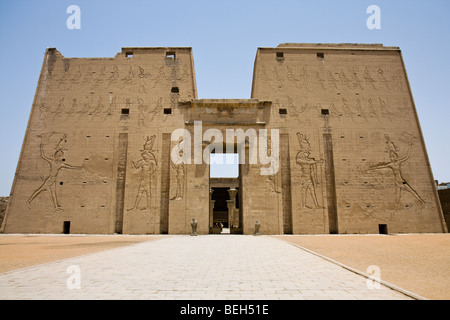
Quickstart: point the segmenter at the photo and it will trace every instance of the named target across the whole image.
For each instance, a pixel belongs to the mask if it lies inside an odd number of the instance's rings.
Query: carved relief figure
[[[106,66],[104,66],[104,68],[103,66],[99,72],[98,76],[95,78],[95,82],[93,86],[94,87],[102,84],[105,76],[106,70]]]
[[[383,99],[379,98],[380,108],[381,112],[384,116],[388,116],[391,121],[390,115],[391,116],[394,114],[388,110],[385,102]]]
[[[296,79],[296,78],[294,73],[292,69],[288,65],[287,68],[287,77],[289,81],[295,82],[296,87],[299,88],[298,81],[300,80]]]
[[[155,106],[150,112],[149,110],[150,116],[150,121],[153,121],[154,117],[160,114],[163,108],[162,99],[162,97],[159,97],[156,101]]]
[[[358,77],[356,72],[353,72],[352,79],[353,87],[354,89],[359,88],[362,90],[364,90],[364,88],[362,87],[360,79]]]
[[[365,118],[367,122],[367,119],[364,112],[362,108],[361,100],[358,98],[357,97],[355,107],[357,111],[359,117],[360,116],[361,116]]]
[[[368,67],[366,67],[364,71],[364,77],[366,84],[372,87],[372,88],[376,90],[377,89],[374,84],[376,81],[371,76]]]
[[[307,69],[308,65],[304,65],[303,67],[303,71],[300,75],[300,77],[303,81],[304,88],[306,93],[310,92],[309,91],[308,83],[309,73],[308,75]]]
[[[111,84],[116,83],[119,77],[118,67],[116,66],[114,66],[113,69],[113,71],[110,77],[109,78],[109,86],[111,86]]]
[[[291,111],[292,115],[298,115],[300,113],[295,105],[292,97],[288,97],[288,109]]]
[[[379,70],[378,68],[378,73],[377,75],[379,80],[380,86],[384,85],[387,89],[391,89],[389,87],[389,82],[384,75],[384,71],[380,68]]]
[[[138,98],[138,108],[139,112],[138,125],[140,127],[145,127],[146,125],[145,123],[147,115],[146,114],[147,108],[142,99],[143,98]]]
[[[170,200],[179,200],[183,199],[184,193],[185,166],[184,161],[184,143],[182,139],[178,145],[178,158],[176,159],[171,158],[171,167],[172,171],[175,175],[174,179],[171,182],[171,189],[174,193]]]
[[[102,97],[99,97],[97,105],[93,112],[94,115],[98,114],[102,112],[104,108],[103,101]]]
[[[146,79],[149,75],[145,73],[144,69],[140,66],[139,67],[139,72],[138,76],[139,86],[140,92],[146,93],[146,85],[147,87]]]
[[[394,88],[397,88],[402,89],[402,80],[403,78],[401,69],[397,69],[396,73],[392,76],[392,78],[394,82]]]
[[[339,78],[341,82],[344,85],[342,86],[346,86],[350,89],[353,89],[353,82],[350,81],[347,77],[343,71],[342,70],[339,74]]]
[[[64,109],[64,98],[61,98],[59,101],[58,106],[55,111],[54,114],[55,119],[57,117],[61,117],[62,114]]]
[[[107,115],[111,115],[115,110],[117,106],[116,103],[116,96],[114,96],[111,100],[109,107],[107,110]]]
[[[373,102],[371,98],[369,98],[368,101],[368,105],[369,113],[371,117],[375,117],[376,116],[376,112],[374,106],[373,107]]]
[[[325,79],[322,79],[319,73],[319,72],[316,71],[314,74],[315,79],[315,83],[320,84],[320,86],[323,88],[321,89],[326,89],[324,85],[325,81]]]
[[[315,189],[319,183],[318,179],[317,170],[317,163],[322,163],[324,160],[316,160],[310,157],[310,152],[311,148],[310,146],[309,139],[304,134],[297,133],[298,140],[300,145],[300,150],[296,156],[296,162],[300,167],[300,181],[302,188],[302,208],[314,209],[318,209],[323,208],[319,205]],[[309,194],[313,201],[314,207],[310,207],[306,204],[308,195]]]
[[[54,207],[56,211],[60,211],[64,209],[59,205],[57,198],[56,189],[56,181],[58,173],[62,169],[82,169],[82,166],[73,166],[65,163],[64,156],[64,151],[67,150],[65,146],[67,139],[67,134],[63,134],[59,141],[55,147],[55,151],[51,157],[46,156],[44,150],[44,141],[42,140],[47,140],[56,133],[54,132],[50,132],[39,136],[41,139],[40,148],[40,152],[41,158],[47,162],[50,166],[50,170],[49,174],[40,187],[36,189],[27,201],[29,205],[41,192],[49,190],[50,191]]]
[[[270,191],[276,193],[281,193],[279,179],[280,174],[280,170],[277,170],[275,173],[273,168],[279,168],[279,157],[273,156],[272,153],[272,144],[271,137],[267,137],[267,153],[268,159],[270,159],[271,163],[274,162],[271,168],[272,174],[265,175],[269,181]]]
[[[150,137],[147,137],[144,146],[143,150],[141,150],[141,159],[136,162],[132,161],[131,166],[139,173],[138,182],[138,189],[134,204],[134,206],[127,211],[129,211],[138,209],[138,206],[141,200],[145,198],[146,200],[146,206],[139,210],[149,210],[151,206],[151,197],[152,179],[155,173],[157,164],[156,158],[154,154],[152,149],[155,137],[157,137],[154,135]]]
[[[151,80],[154,80],[154,83],[152,88],[155,88],[157,84],[161,83],[165,78],[166,78],[164,69],[164,65],[158,69],[158,74]]]
[[[83,108],[77,113],[81,114],[79,115],[88,114],[91,108],[89,98],[86,97],[86,102],[84,104]]]
[[[348,105],[347,100],[344,98],[342,98],[343,108],[345,114],[351,116],[355,115],[354,114],[350,109]]]
[[[70,116],[72,116],[76,115],[78,111],[77,100],[75,97],[72,101],[72,105],[71,109],[66,113]]]
[[[128,73],[122,80],[124,83],[124,85],[131,85],[133,84],[135,75],[134,76],[133,68],[130,66]]]
[[[278,67],[276,66],[273,67],[273,72],[275,80],[277,83],[278,88],[279,88],[283,87],[283,83],[284,79],[280,76],[280,72]]]
[[[46,118],[46,114],[48,109],[45,104],[46,103],[41,102],[39,107],[40,115],[39,117],[41,120],[45,120]]]
[[[373,170],[386,169],[390,169],[393,175],[395,186],[395,193],[396,209],[397,209],[401,199],[401,195],[402,191],[408,192],[422,204],[425,202],[413,188],[409,184],[404,178],[402,174],[401,164],[409,159],[412,142],[409,142],[407,151],[405,156],[402,158],[399,157],[398,152],[399,150],[394,143],[387,134],[385,134],[386,144],[386,150],[389,154],[390,162],[386,163],[379,164],[372,167],[369,171]]]
[[[331,72],[328,72],[327,75],[327,80],[329,85],[335,87],[333,88],[338,89],[337,85],[337,81],[338,81],[333,75]]]

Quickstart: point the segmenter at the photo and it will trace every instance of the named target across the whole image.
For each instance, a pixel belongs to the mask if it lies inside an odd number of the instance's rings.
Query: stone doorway
[[[235,163],[227,168],[221,168],[217,169],[214,162],[210,161],[210,215],[210,234],[242,234],[242,218],[240,202],[240,166],[238,163],[238,154],[234,154]]]

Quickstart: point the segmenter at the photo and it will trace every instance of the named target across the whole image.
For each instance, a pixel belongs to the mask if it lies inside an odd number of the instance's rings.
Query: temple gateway
[[[261,234],[434,233],[447,232],[410,87],[400,49],[379,44],[309,44],[285,43],[273,48],[258,48],[254,65],[252,89],[250,99],[198,99],[192,49],[188,47],[126,47],[113,58],[67,58],[53,47],[46,50],[33,104],[2,228],[4,233],[175,234],[191,234],[194,219],[197,234],[219,233],[226,229],[233,234],[254,234],[256,227]],[[210,156],[214,153],[233,153],[239,161],[237,178],[215,178],[210,175]]]

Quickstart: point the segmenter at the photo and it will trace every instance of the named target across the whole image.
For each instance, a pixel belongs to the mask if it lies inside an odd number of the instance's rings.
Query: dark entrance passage
[[[213,191],[212,196],[212,200],[214,200],[213,217],[213,225],[215,228],[218,227],[229,228],[230,226],[228,218],[228,209],[227,200],[230,200],[229,191],[228,193],[228,188],[223,188],[217,187],[212,189]]]
[[[64,221],[63,224],[63,234],[70,234],[70,226],[71,222],[69,221]]]
[[[220,233],[229,233],[240,234],[242,229],[240,222],[239,189],[238,187],[221,187],[223,186],[215,187],[211,186],[211,199],[210,208],[211,212],[210,219],[211,233],[217,234]],[[214,185],[219,185],[224,184],[224,180],[229,180],[227,179],[214,179]],[[239,182],[235,179],[230,179],[233,182],[225,181],[225,184],[236,184]]]

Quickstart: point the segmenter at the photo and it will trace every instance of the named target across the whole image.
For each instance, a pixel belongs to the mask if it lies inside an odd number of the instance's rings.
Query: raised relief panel
[[[153,146],[156,135],[146,137],[144,146],[140,151],[140,157],[137,161],[131,160],[131,167],[134,172],[134,180],[137,186],[135,190],[136,195],[133,203],[133,207],[127,209],[128,211],[137,210],[146,211],[151,210],[153,199],[156,193],[156,174],[157,160],[154,153]]]
[[[32,202],[43,192],[45,191],[50,193],[53,207],[55,211],[60,211],[64,209],[60,204],[57,197],[58,175],[61,170],[71,169],[69,170],[81,170],[83,167],[69,164],[66,162],[65,155],[67,140],[67,133],[46,132],[38,136],[40,139],[40,156],[49,166],[49,171],[41,185],[33,192],[27,201],[27,205],[31,206]]]

